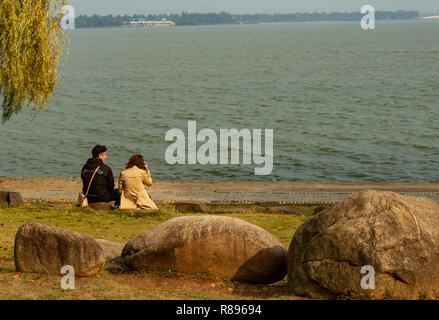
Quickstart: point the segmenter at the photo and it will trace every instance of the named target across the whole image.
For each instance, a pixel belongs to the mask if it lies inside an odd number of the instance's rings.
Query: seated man
[[[115,208],[118,208],[120,204],[120,197],[118,189],[115,190],[113,174],[111,168],[105,164],[107,157],[107,149],[105,146],[97,145],[92,149],[92,154],[93,158],[89,158],[83,167],[81,172],[81,176],[83,183],[83,193],[86,194],[90,181],[97,167],[98,168],[91,184],[87,197],[88,203],[108,202],[115,201]]]

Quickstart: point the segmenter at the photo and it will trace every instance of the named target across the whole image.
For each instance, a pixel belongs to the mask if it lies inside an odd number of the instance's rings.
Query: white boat
[[[422,17],[422,20],[434,20],[438,19],[439,21],[439,16],[428,16],[426,17]]]
[[[134,27],[144,27],[142,26],[151,27],[172,26],[176,26],[175,22],[168,20],[164,19],[155,21],[153,20],[141,20],[129,21],[128,25]]]

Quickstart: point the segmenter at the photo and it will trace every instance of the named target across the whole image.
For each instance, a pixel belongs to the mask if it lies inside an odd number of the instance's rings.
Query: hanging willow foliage
[[[67,5],[67,0],[0,0],[0,89],[3,100],[2,105],[2,123],[10,119],[13,113],[18,113],[24,107],[29,107],[35,116],[39,111],[43,111],[53,92],[55,86],[58,82],[57,78],[58,66],[68,39],[60,24],[63,14],[61,10],[63,5]]]

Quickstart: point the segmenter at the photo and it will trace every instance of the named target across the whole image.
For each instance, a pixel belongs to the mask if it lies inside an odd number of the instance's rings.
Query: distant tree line
[[[336,12],[328,13],[301,13],[279,14],[231,14],[226,12],[214,13],[189,13],[183,11],[182,14],[143,15],[134,15],[130,16],[112,15],[103,16],[93,15],[91,16],[81,15],[75,18],[75,24],[77,28],[103,27],[120,26],[134,20],[160,20],[164,19],[173,21],[178,25],[196,25],[229,24],[251,24],[277,22],[298,22],[321,21],[360,21],[364,15],[359,12],[349,13]],[[421,14],[417,11],[377,11],[375,15],[377,20],[411,20],[418,19]]]
[[[124,21],[128,21],[132,18],[126,15],[122,16],[119,15],[115,16],[111,15],[103,16],[94,15],[90,16],[82,15],[78,15],[80,16],[75,17],[75,28],[84,28],[103,27],[122,26]]]
[[[360,21],[364,15],[359,12],[347,13],[338,12],[326,13],[319,13],[303,13],[281,14],[246,14],[234,16],[235,23],[258,23],[281,22],[298,22],[321,21]],[[420,15],[418,11],[398,11],[394,12],[388,11],[378,11],[374,14],[377,20],[409,20],[418,19]]]

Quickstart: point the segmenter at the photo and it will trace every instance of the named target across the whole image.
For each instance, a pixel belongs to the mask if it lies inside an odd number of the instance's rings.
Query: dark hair
[[[127,164],[126,165],[126,169],[136,166],[141,169],[145,169],[144,164],[145,161],[142,155],[138,154],[134,154],[136,155],[131,156]]]
[[[107,148],[104,146],[100,145],[96,145],[92,150],[92,155],[95,159],[96,158],[102,153],[103,153],[107,151]]]

